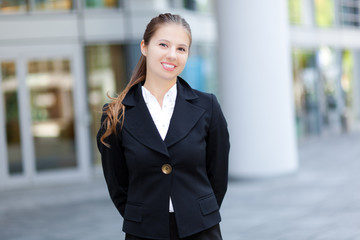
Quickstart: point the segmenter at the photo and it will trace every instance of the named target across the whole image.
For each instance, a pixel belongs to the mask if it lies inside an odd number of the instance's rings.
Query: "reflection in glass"
[[[209,0],[183,0],[183,6],[185,9],[197,11],[202,12],[212,12],[213,10],[213,1]]]
[[[360,4],[359,0],[343,0],[339,2],[339,22],[341,25],[358,27],[360,24]]]
[[[120,45],[95,45],[86,47],[86,61],[88,81],[88,100],[91,113],[92,122],[91,127],[93,156],[95,165],[100,163],[100,156],[97,150],[96,141],[96,134],[100,126],[101,111],[104,103],[109,102],[109,98],[105,95],[108,93],[114,98],[118,92],[125,87],[126,81],[124,54],[124,48]]]
[[[74,125],[74,118],[73,99],[72,94],[73,90],[73,78],[71,73],[69,60],[55,59],[57,60],[31,61],[28,64],[28,70],[27,83],[30,94],[30,100],[32,123],[32,132],[34,140],[36,163],[36,168],[38,171],[50,169],[55,169],[72,167],[76,166],[75,142]]]
[[[55,0],[57,1],[51,0],[35,0],[35,10],[44,11],[51,10],[49,11],[64,10],[70,10],[74,7],[73,6],[72,0]]]
[[[4,100],[6,129],[6,133],[7,147],[9,172],[10,174],[21,173],[23,172],[22,157],[21,147],[20,132],[19,116],[18,101],[18,81],[16,77],[16,67],[14,62],[1,62],[2,84],[3,96]]]
[[[354,87],[355,87],[353,74],[354,72],[354,58],[352,52],[349,50],[344,50],[342,54],[342,65],[341,86],[341,90],[344,103],[344,108],[341,114],[341,118],[342,130],[345,132],[352,130],[350,124],[354,118],[354,91]]]
[[[341,86],[345,94],[345,100],[346,106],[351,107],[352,107],[353,103],[353,89],[354,85],[353,80],[353,75],[354,69],[353,71],[354,64],[354,60],[352,52],[348,50],[344,50],[342,56],[342,67]]]
[[[290,24],[295,25],[299,25],[302,23],[302,19],[301,15],[302,13],[301,9],[302,5],[302,0],[288,0],[289,16],[289,20]]]
[[[9,13],[20,12],[24,12],[28,10],[28,0],[0,0],[0,13]]]
[[[296,118],[296,125],[297,135],[300,139],[310,134],[315,134],[320,132],[319,125],[320,118],[318,106],[318,96],[317,85],[318,81],[316,61],[316,54],[314,51],[310,51],[302,49],[293,49],[292,53],[293,69],[293,82]]]
[[[339,55],[337,51],[329,47],[323,46],[317,52],[318,72],[321,77],[321,81],[319,81],[320,90],[319,99],[321,114],[323,117],[323,126],[327,128],[328,131],[334,132],[338,132],[341,128],[341,116],[345,108],[342,90],[339,84],[340,80],[340,74],[341,70],[339,62]]]
[[[85,0],[86,6],[88,8],[115,8],[119,6],[118,0]]]
[[[347,50],[341,52],[326,46],[324,46],[316,50],[293,49],[292,53],[294,82],[293,82],[298,135],[300,138],[307,135],[319,134],[324,132],[329,133],[336,133],[349,130],[353,112],[353,81],[354,61],[351,52]]]
[[[317,26],[322,27],[330,27],[334,25],[334,1],[332,0],[315,0],[315,18]]]

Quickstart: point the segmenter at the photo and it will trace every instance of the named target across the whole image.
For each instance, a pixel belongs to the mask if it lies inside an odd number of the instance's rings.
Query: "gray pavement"
[[[332,135],[311,138],[299,144],[299,153],[300,167],[297,173],[274,178],[258,180],[243,180],[231,181],[221,210],[223,219],[221,224],[224,240],[360,240],[360,131],[351,134]],[[4,190],[0,192],[0,240],[117,240],[124,239],[124,235],[121,230],[122,220],[109,199],[107,191],[102,177],[96,177],[90,182],[12,190]]]

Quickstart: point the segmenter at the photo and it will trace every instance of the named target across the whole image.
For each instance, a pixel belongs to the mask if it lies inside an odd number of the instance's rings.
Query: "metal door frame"
[[[83,46],[78,43],[71,43],[67,44],[56,44],[20,46],[14,46],[0,47],[0,62],[7,61],[15,62],[16,66],[16,73],[18,81],[18,92],[19,116],[23,169],[23,174],[17,175],[10,175],[8,171],[7,148],[6,144],[5,129],[4,106],[1,84],[0,89],[1,94],[0,103],[0,188],[8,188],[33,184],[46,184],[50,182],[70,182],[79,179],[86,179],[90,177],[91,173],[91,160],[89,124],[89,115],[86,100],[86,84],[84,72]],[[31,129],[31,115],[29,101],[29,90],[26,83],[27,69],[27,63],[32,60],[50,59],[61,58],[68,59],[71,63],[71,72],[74,79],[73,92],[75,139],[76,159],[77,163],[75,168],[67,169],[52,170],[41,172],[37,172],[35,166],[35,161],[34,144]]]

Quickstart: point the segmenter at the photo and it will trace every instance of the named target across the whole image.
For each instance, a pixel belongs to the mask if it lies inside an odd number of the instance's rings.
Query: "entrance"
[[[76,178],[81,178],[89,176],[90,160],[88,142],[88,137],[85,102],[86,101],[81,66],[81,48],[76,46],[49,46],[45,47],[37,47],[10,50],[0,52],[0,152],[0,166],[2,185],[25,184],[40,182],[46,182],[50,180],[66,181]]]

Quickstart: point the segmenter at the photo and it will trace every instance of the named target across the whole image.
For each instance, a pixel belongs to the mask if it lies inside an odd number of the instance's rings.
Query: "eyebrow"
[[[170,41],[165,39],[159,39],[158,42],[160,42],[164,41],[170,43]],[[189,46],[183,43],[180,44],[177,44],[180,46],[187,47]]]

